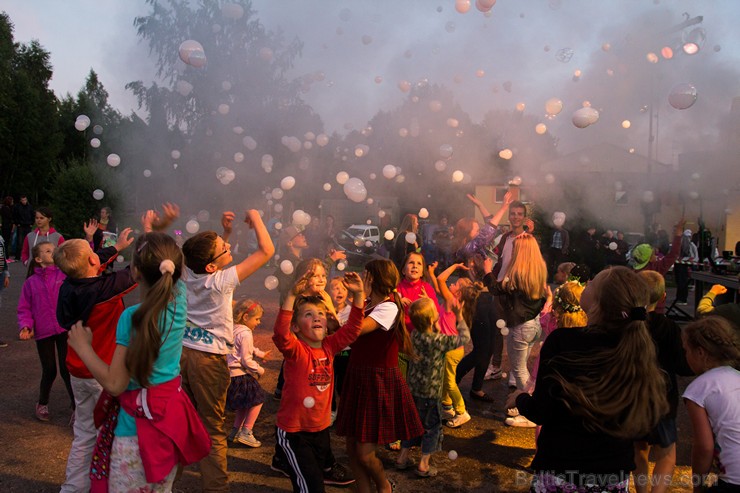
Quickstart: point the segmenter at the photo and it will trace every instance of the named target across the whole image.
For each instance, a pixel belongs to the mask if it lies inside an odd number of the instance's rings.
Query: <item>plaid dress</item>
[[[423,428],[410,391],[398,368],[398,346],[395,331],[400,329],[396,322],[391,330],[380,328],[358,338],[353,344],[335,425],[338,436],[350,436],[362,443],[387,444],[399,439],[407,440],[423,435]]]

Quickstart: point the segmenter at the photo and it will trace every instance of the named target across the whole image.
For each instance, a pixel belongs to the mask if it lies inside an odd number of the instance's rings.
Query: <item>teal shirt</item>
[[[180,375],[180,359],[182,351],[182,343],[187,315],[187,304],[185,284],[179,280],[175,287],[175,300],[167,305],[166,312],[161,315],[158,324],[163,339],[158,358],[154,363],[152,373],[149,379],[151,386],[169,381]],[[132,327],[132,316],[141,305],[137,304],[126,309],[121,315],[117,326],[116,337],[116,344],[127,347],[131,339]],[[137,436],[135,419],[121,408],[115,432],[115,436]],[[142,388],[140,384],[132,378],[127,388],[129,390]]]

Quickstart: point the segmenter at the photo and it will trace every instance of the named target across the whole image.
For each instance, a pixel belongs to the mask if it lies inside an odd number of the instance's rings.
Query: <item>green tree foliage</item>
[[[3,143],[1,156],[3,165],[0,171],[0,189],[28,194],[33,203],[44,202],[48,196],[48,188],[53,180],[53,167],[62,143],[62,139],[57,126],[56,98],[48,86],[52,73],[49,53],[35,40],[28,45],[13,43],[13,27],[7,15],[3,13],[0,17],[0,50],[2,58],[0,65],[0,97],[4,109],[0,117],[0,137]]]

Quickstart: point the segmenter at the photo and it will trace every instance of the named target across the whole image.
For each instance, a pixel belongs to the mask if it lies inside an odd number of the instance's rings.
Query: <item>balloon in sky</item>
[[[470,10],[471,6],[471,1],[469,0],[456,0],[455,4],[455,8],[457,12],[462,14],[466,13]]]
[[[101,190],[99,189],[95,189],[92,194],[94,199],[97,200],[102,200],[104,197],[104,192]]]
[[[396,168],[394,165],[390,164],[384,166],[382,172],[384,177],[388,179],[391,179],[395,177],[397,173]]]
[[[668,98],[671,106],[676,109],[681,110],[690,108],[697,101],[697,90],[692,84],[686,83],[680,83],[673,87]]]
[[[572,121],[575,126],[579,128],[584,128],[588,126],[597,122],[599,118],[599,113],[596,109],[589,107],[582,107],[574,112],[572,117]]]
[[[440,155],[444,158],[450,158],[453,154],[453,147],[448,144],[444,144],[440,146],[439,151]]]
[[[288,190],[292,189],[295,185],[296,181],[294,177],[290,176],[285,176],[281,181],[280,187],[284,190]],[[278,199],[282,197],[274,197]],[[273,196],[275,196],[274,193]]]
[[[101,143],[100,139],[96,138],[92,138],[90,142],[91,147],[95,148],[99,148],[101,144]]]
[[[182,61],[187,64],[198,68],[203,66],[205,63],[205,55],[203,47],[198,41],[192,40],[186,40],[180,44],[179,51],[179,56]]]
[[[121,161],[121,159],[119,155],[112,153],[107,156],[107,164],[112,167],[116,167],[120,165]]]
[[[545,104],[545,110],[548,115],[556,115],[560,113],[563,108],[563,102],[558,98],[554,97],[547,100]]]
[[[273,290],[277,288],[279,283],[279,281],[277,277],[273,275],[272,275],[265,277],[264,284],[265,288],[269,290]]]
[[[343,188],[345,195],[351,200],[358,203],[364,201],[367,196],[367,190],[362,180],[358,178],[354,177],[347,180]]]

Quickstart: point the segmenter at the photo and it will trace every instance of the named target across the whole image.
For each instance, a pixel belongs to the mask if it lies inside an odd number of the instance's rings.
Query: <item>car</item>
[[[377,247],[380,241],[380,234],[378,226],[371,225],[355,224],[348,227],[346,231],[351,235],[355,237],[359,242],[361,239],[366,246],[368,241],[372,242]]]

